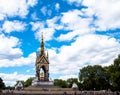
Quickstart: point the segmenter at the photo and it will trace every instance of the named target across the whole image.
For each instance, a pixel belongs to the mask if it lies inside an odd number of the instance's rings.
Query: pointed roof
[[[44,55],[42,55],[39,60],[40,63],[42,60],[45,60],[45,63],[49,64],[49,60],[47,59],[46,58]]]

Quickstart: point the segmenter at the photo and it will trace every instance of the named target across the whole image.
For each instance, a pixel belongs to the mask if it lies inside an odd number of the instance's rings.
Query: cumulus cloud
[[[85,13],[90,15],[94,14],[97,18],[97,21],[96,19],[95,24],[98,28],[98,30],[103,30],[105,31],[111,29],[115,29],[119,27],[120,27],[120,21],[118,20],[120,16],[120,10],[119,12],[120,7],[119,4],[120,6],[120,1],[116,0],[99,0],[101,1],[91,0],[92,1],[88,0],[83,0],[83,5],[89,7],[85,9],[84,8],[84,12],[87,12]],[[101,6],[102,4],[102,8]]]
[[[20,44],[21,44],[18,38],[12,36],[8,37],[7,37],[3,34],[1,34],[0,37],[0,46],[1,44],[0,49],[0,68],[5,67],[13,67],[18,66],[31,65],[29,64],[34,65],[36,56],[36,53],[32,53],[27,56],[28,57],[23,57],[23,53],[21,49],[20,48]],[[28,78],[33,76],[34,75],[30,75],[18,74],[17,72],[11,73],[13,74],[9,74],[3,73],[1,71],[0,76],[4,81],[7,86],[14,86],[17,80],[20,80],[20,78],[23,80],[29,79]]]
[[[56,16],[57,17],[55,17],[51,19],[46,20],[46,22],[33,22],[29,23],[32,25],[32,30],[35,31],[35,36],[39,41],[41,38],[41,33],[43,32],[45,38],[45,42],[46,41],[53,39],[54,35],[54,34],[56,31],[54,30],[59,30],[63,28],[63,25],[61,25],[57,24],[57,22],[60,18]],[[45,27],[46,26],[48,27]]]
[[[11,16],[9,17],[13,16],[17,16],[24,17],[28,14],[28,9],[29,7],[33,7],[37,2],[37,0],[11,0],[10,3],[9,0],[0,0],[0,17],[1,19],[0,20],[4,20],[2,19],[6,17],[7,16]],[[8,5],[8,1],[9,3]]]
[[[12,37],[4,37],[6,36],[2,34],[1,36],[0,34],[0,46],[1,44],[0,49],[0,67],[6,67],[15,66],[19,66],[31,64],[35,62],[35,58],[36,54],[34,53],[28,54],[30,55],[26,58],[22,57],[23,55],[23,53],[21,49],[19,48],[20,42],[18,38],[14,37],[10,36]]]
[[[5,21],[2,27],[3,31],[7,33],[10,33],[14,31],[21,31],[25,29],[26,24],[22,22],[18,21],[14,20],[16,21]]]
[[[81,68],[88,65],[98,65],[107,66],[113,63],[114,58],[120,53],[120,48],[119,50],[120,45],[115,38],[111,38],[108,36],[99,35],[93,34],[89,34],[77,38],[76,41],[69,46],[63,46],[59,49],[59,53],[55,53],[57,52],[53,49],[54,50],[49,50],[50,55],[50,59],[52,64],[50,64],[50,71],[54,74],[63,74],[65,76],[74,75],[78,74],[80,68]]]
[[[85,18],[81,17],[84,16],[84,12],[83,14],[80,10],[71,10],[73,11],[69,11],[65,13],[62,13],[61,22],[62,26],[63,24],[63,29],[67,31],[71,31],[65,34],[61,34],[57,39],[57,40],[62,41],[71,40],[76,36],[85,35],[83,34],[93,33],[94,31],[93,32],[94,28],[92,27],[90,27],[90,25],[93,19],[91,18]]]
[[[37,32],[36,31],[35,37],[36,35],[36,38],[40,40],[41,38],[41,33],[45,33],[44,34],[45,41],[50,40],[51,40],[55,31],[54,28],[44,28],[42,29]]]
[[[21,49],[19,48],[20,44],[19,39],[18,39],[15,37],[10,36],[12,37],[5,37],[5,35],[1,34],[0,37],[0,59],[4,59],[5,57],[5,59],[10,58],[10,59],[17,58],[21,56],[22,56],[23,53]],[[2,64],[1,62],[0,64]]]
[[[58,23],[58,22],[61,18],[57,16],[54,17],[54,18],[46,20],[46,23],[49,28],[52,28],[58,30],[63,29],[63,25],[59,24]]]
[[[82,5],[87,7],[88,8],[84,8],[81,10],[78,11],[85,13],[82,15],[86,17],[92,18],[94,19],[93,23],[95,26],[96,30],[103,31],[110,30],[110,29],[112,30],[120,27],[120,22],[119,18],[120,20],[119,16],[120,18],[120,14],[119,10],[120,8],[119,4],[120,6],[120,1],[116,0],[99,0],[101,1],[91,0],[92,1],[88,0],[66,0],[71,4],[75,3],[79,4],[81,3]],[[102,8],[101,6],[102,4]]]
[[[23,56],[16,58],[13,59],[12,57],[12,61],[10,58],[5,59],[1,59],[0,62],[0,67],[11,67],[18,66],[31,65],[29,64],[34,65],[35,61],[36,53],[32,53],[27,56],[29,57],[21,57]]]
[[[0,77],[2,78],[5,83],[5,85],[10,86],[14,86],[16,82],[16,81],[20,80],[21,82],[23,80],[24,81],[31,77],[34,77],[34,75],[30,75],[18,74],[18,72],[13,72],[15,73],[8,74],[4,73],[0,73]]]
[[[32,30],[34,31],[38,31],[43,28],[44,28],[44,24],[45,26],[44,22],[33,22],[29,23],[32,25]]]

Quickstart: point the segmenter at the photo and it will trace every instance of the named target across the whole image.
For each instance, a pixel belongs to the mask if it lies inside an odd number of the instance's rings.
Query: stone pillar
[[[46,75],[46,80],[49,81],[49,74],[47,70]]]
[[[44,81],[46,81],[46,72],[44,72]]]
[[[40,80],[40,71],[38,69],[36,72],[36,76],[38,79],[39,82]]]

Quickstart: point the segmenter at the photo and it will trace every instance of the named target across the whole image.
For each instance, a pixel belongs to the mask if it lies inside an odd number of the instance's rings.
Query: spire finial
[[[41,38],[43,39],[43,31],[41,34]]]

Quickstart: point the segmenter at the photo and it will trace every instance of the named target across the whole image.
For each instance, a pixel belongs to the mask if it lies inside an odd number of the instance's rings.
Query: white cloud
[[[30,75],[18,74],[18,72],[15,72],[10,74],[0,73],[0,77],[2,78],[5,83],[5,85],[9,86],[13,86],[17,83],[15,82],[19,80],[21,81],[22,79],[24,81],[31,77],[34,77],[34,75]]]
[[[76,36],[82,35],[90,33],[91,33],[95,32],[92,30],[94,29],[90,27],[90,25],[93,19],[91,18],[84,18],[80,16],[84,16],[84,14],[79,10],[71,10],[73,11],[69,11],[65,13],[64,12],[61,18],[61,24],[62,24],[64,28],[62,29],[66,30],[71,31],[65,34],[61,34],[57,39],[57,40],[62,41],[71,40]]]
[[[60,8],[60,4],[58,3],[55,4],[55,9],[58,11]]]
[[[29,73],[31,71],[29,70],[25,71]]]
[[[13,67],[17,66],[30,65],[30,64],[33,65],[35,64],[35,61],[36,53],[32,53],[28,55],[30,56],[26,57],[22,57],[23,53],[21,49],[19,47],[20,43],[19,39],[18,39],[15,37],[9,36],[11,37],[5,37],[5,35],[1,34],[0,37],[0,68],[5,67]],[[27,78],[31,77],[31,75],[27,75],[19,74],[16,72],[12,73],[14,74],[8,74],[0,73],[0,76],[4,81],[7,86],[10,86],[8,85],[12,86],[17,82],[15,81],[22,79],[22,80],[26,80]]]
[[[0,20],[3,20],[5,16],[4,14],[0,13]]]
[[[47,14],[47,7],[44,6],[40,9],[44,16],[45,15]]]
[[[58,53],[53,49],[54,50],[49,50],[50,60],[51,61],[50,68],[50,72],[54,74],[63,74],[63,76],[66,75],[64,76],[74,75],[78,74],[80,68],[81,68],[88,65],[98,65],[107,66],[114,63],[113,62],[113,61],[118,54],[120,54],[120,48],[119,50],[120,45],[115,38],[109,38],[109,36],[97,35],[93,34],[89,34],[87,35],[81,36],[76,39],[76,41],[69,46],[63,46],[60,48]]]
[[[35,68],[30,68],[26,70],[27,73],[31,73],[29,72],[34,71],[35,73]]]
[[[71,4],[75,3],[77,6],[80,5],[83,0],[67,0],[68,3]]]
[[[31,16],[32,19],[35,20],[39,20],[39,18],[38,18],[36,13],[34,12]]]
[[[53,36],[55,32],[55,30],[59,30],[63,28],[63,26],[58,24],[57,23],[57,22],[60,18],[56,16],[57,17],[55,17],[51,19],[46,20],[46,22],[34,22],[36,23],[32,22],[31,23],[33,32],[34,30],[35,32],[35,37],[40,40],[41,38],[41,33],[43,32],[45,38],[45,42],[46,41],[53,39]],[[46,26],[48,27],[45,27]]]
[[[34,31],[38,31],[43,28],[44,28],[44,23],[42,22],[32,22],[30,23],[32,26],[32,30]]]
[[[43,6],[40,10],[43,14],[44,16],[49,15],[47,16],[51,16],[52,12],[52,10],[51,9],[46,7],[47,6]]]
[[[63,25],[57,23],[58,20],[60,20],[60,17],[55,16],[54,18],[46,20],[46,23],[49,28],[52,28],[58,30],[63,29]]]
[[[111,29],[115,29],[120,27],[120,21],[118,20],[120,16],[120,10],[119,12],[120,7],[119,4],[120,6],[120,1],[118,0],[102,0],[98,1],[94,0],[84,0],[83,3],[83,5],[87,6],[89,8],[84,9],[84,13],[85,11],[87,15],[88,13],[88,11],[90,16],[90,14],[95,14],[97,16],[97,20],[95,21],[95,25],[98,26],[98,30],[106,30],[104,31]],[[89,11],[91,11],[91,13],[90,13]],[[101,6],[102,4],[102,8]]]
[[[2,33],[0,36],[0,59],[8,58],[12,59],[10,58],[16,58],[20,57],[23,53],[21,49],[18,47],[20,44],[19,39],[18,39],[15,37],[10,36],[12,37],[5,37]],[[1,62],[0,64],[2,64]]]
[[[2,27],[2,29],[5,31],[3,32],[10,33],[14,31],[21,31],[25,29],[26,24],[22,22],[16,21],[17,20],[13,21],[5,21]]]
[[[26,58],[21,56],[21,57],[16,58],[12,58],[12,60],[9,58],[5,59],[1,59],[0,62],[0,67],[11,67],[18,66],[31,65],[29,64],[34,65],[36,56],[36,53],[31,53],[31,55],[30,53],[28,57],[26,57]]]
[[[78,12],[84,13],[83,14],[82,16],[88,17],[95,20],[94,21],[94,22],[89,21],[89,23],[93,23],[96,27],[93,27],[97,30],[102,31],[100,30],[104,31],[112,29],[111,30],[118,28],[120,28],[120,14],[119,10],[120,8],[119,4],[120,6],[120,1],[116,0],[102,0],[98,1],[94,0],[68,0],[68,1],[70,4],[75,3],[79,4],[77,5],[81,4],[87,7],[88,8],[84,8]],[[71,23],[70,22],[71,21],[77,20],[75,21],[79,20],[77,18],[79,18],[74,15],[76,13],[74,12],[73,11],[73,15],[70,14],[70,12],[67,12],[67,15],[65,12],[64,16],[66,14],[68,18],[68,20],[65,19],[65,21],[68,21],[67,23]],[[96,16],[96,19],[93,18]],[[70,19],[71,18],[71,20],[69,21],[69,17]],[[72,18],[70,17],[72,16],[75,16],[73,17],[72,17]],[[73,19],[74,18],[75,18],[77,19],[75,19],[73,20]],[[64,17],[63,20],[64,22]],[[102,8],[101,6],[102,4]],[[82,14],[78,14],[80,15]]]
[[[70,78],[78,78],[78,75],[62,75],[64,76],[60,76],[58,79],[66,80]]]
[[[45,34],[44,35],[45,41],[51,40],[55,31],[54,28],[44,28],[42,29],[37,32],[36,31],[35,37],[36,35],[36,38],[40,40],[41,38],[41,33]]]
[[[36,38],[39,39],[40,39],[41,35],[41,32],[44,32],[45,40],[51,40],[55,32],[55,30],[62,30],[62,29],[66,31],[72,31],[67,33],[68,34],[61,34],[57,39],[57,40],[62,41],[71,40],[76,36],[77,36],[90,33],[91,32],[93,33],[94,32],[92,28],[89,28],[89,26],[91,22],[94,19],[90,18],[84,18],[80,17],[80,15],[82,16],[84,15],[81,11],[77,10],[71,10],[73,11],[69,11],[65,13],[62,13],[62,16],[60,17],[55,16],[54,18],[46,20],[46,22],[36,22],[38,23],[31,22],[32,28],[32,30],[37,31],[35,34]],[[58,22],[60,19],[60,24],[58,24]],[[47,25],[47,28],[44,27]]]
[[[37,4],[37,0],[29,0],[25,3],[27,3],[27,5],[32,7]]]
[[[16,16],[25,17],[28,13],[28,9],[29,7],[33,7],[37,2],[36,0],[26,0],[28,1],[24,0],[11,0],[10,3],[9,0],[0,0],[0,14],[3,15],[5,16],[3,17],[8,16]],[[8,1],[9,3],[8,5]]]
[[[25,58],[21,56],[23,55],[23,53],[21,49],[19,47],[20,43],[19,39],[16,38],[11,36],[12,37],[6,37],[2,34],[1,36],[0,34],[0,46],[1,44],[0,49],[0,67],[5,67],[16,66],[20,66],[24,65],[33,64],[35,61],[36,54],[34,53],[29,54],[29,56]]]

